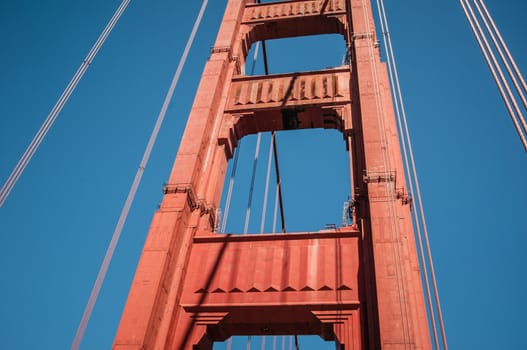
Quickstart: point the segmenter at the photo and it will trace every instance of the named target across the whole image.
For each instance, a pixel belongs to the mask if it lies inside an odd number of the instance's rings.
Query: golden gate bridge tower
[[[334,340],[341,349],[423,349],[431,349],[428,324],[403,165],[385,64],[381,63],[370,2],[365,0],[295,0],[260,4],[249,0],[229,0],[216,41],[204,70],[177,156],[159,210],[155,213],[114,342],[113,350],[151,349],[212,350],[213,343],[238,335],[317,335],[326,340]],[[353,220],[346,226],[314,232],[305,232],[240,235],[215,232],[218,225],[216,217],[228,162],[241,139],[249,134],[310,128],[336,129],[341,132],[349,155],[352,184]],[[245,76],[245,60],[252,45],[260,41],[318,34],[341,34],[348,47],[349,63],[336,68],[287,74],[256,76]]]

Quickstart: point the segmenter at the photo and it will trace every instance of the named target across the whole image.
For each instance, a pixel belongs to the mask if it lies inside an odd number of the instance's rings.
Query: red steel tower
[[[342,349],[431,349],[428,325],[403,170],[386,68],[380,59],[370,2],[366,0],[296,0],[259,4],[249,0],[229,0],[216,42],[204,71],[160,209],[155,213],[113,346],[114,350],[151,349],[212,349],[213,341],[222,341],[233,335],[313,334],[339,343]],[[354,219],[352,225],[315,232],[280,234],[227,235],[214,232],[216,209],[219,205],[227,164],[239,140],[246,135],[261,132],[306,128],[333,128],[342,132],[350,157]],[[259,41],[317,34],[342,34],[349,50],[350,63],[337,68],[300,73],[260,76],[245,76],[245,60],[251,45]]]

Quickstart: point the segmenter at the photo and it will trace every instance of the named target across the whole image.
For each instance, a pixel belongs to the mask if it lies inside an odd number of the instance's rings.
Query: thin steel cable
[[[174,76],[157,119],[153,130],[129,192],[105,255],[90,295],[70,350],[77,350],[81,343],[87,326],[111,261],[125,222],[134,199],[144,171],[148,162],[151,152],[164,119],[175,89],[201,21],[207,5],[208,0],[204,0],[195,22]]]
[[[477,20],[473,15],[472,7],[470,5],[467,1],[460,0],[461,5],[473,32],[479,46],[485,58],[486,62],[497,85],[500,93],[518,134],[527,153],[527,140],[517,119],[516,111],[518,110],[517,105],[514,100],[506,82],[502,80],[503,75],[493,56],[492,52],[487,52],[488,48],[485,44],[485,38],[480,31],[481,29]],[[512,97],[512,101],[508,100]]]
[[[243,234],[247,234],[249,225],[251,211],[254,186],[259,155],[260,146],[261,140],[261,133],[257,133],[257,138],[254,158],[253,163],[252,173],[249,192],[248,199],[248,204],[247,204],[245,221],[244,230]]]
[[[272,133],[272,139],[274,158],[275,168],[275,172],[277,187],[277,197],[279,204],[280,213],[281,219],[281,229],[282,233],[286,233],[286,227],[284,211],[282,192],[281,182],[281,178],[279,168],[279,163],[277,150],[276,135],[274,131]]]
[[[234,179],[236,172],[238,160],[239,150],[241,143],[241,138],[238,143],[237,152],[235,149],[235,157],[231,174],[231,178],[229,182],[228,194],[226,199],[225,210],[222,222],[221,232],[224,233],[225,231],[232,195],[234,183]],[[251,68],[250,73],[253,76],[259,50],[259,41],[256,45]],[[248,224],[250,216],[250,203],[247,208],[246,217],[246,221],[244,227],[244,234],[246,234],[248,230]],[[253,176],[251,184],[251,188],[249,198],[249,203],[253,202],[252,201],[252,193],[254,185],[254,168],[253,171]],[[230,350],[232,346],[232,337],[230,337],[227,342],[226,350]],[[248,337],[248,346],[250,346],[250,340]],[[258,140],[262,136],[258,133]],[[257,147],[259,149],[259,141]]]
[[[377,0],[377,4],[382,31],[385,38],[384,42],[387,58],[388,67],[390,78],[391,89],[394,96],[394,102],[398,128],[401,136],[401,141],[405,165],[405,170],[409,177],[408,182],[410,196],[414,198],[413,182],[414,174],[410,170],[407,149],[402,125],[401,114],[406,115],[402,94],[399,81],[396,62],[391,39],[389,25],[385,9],[383,0]],[[432,326],[433,336],[435,348],[439,350],[439,345],[435,315],[430,288],[430,284],[428,276],[428,270],[424,252],[420,222],[416,210],[412,210],[417,233],[417,238],[420,251],[420,259],[422,268],[424,273],[425,287],[426,292],[428,309]]]
[[[390,55],[392,58],[392,62],[398,98],[400,103],[402,119],[404,123],[404,133],[406,140],[406,145],[408,149],[409,157],[405,155],[406,168],[409,175],[414,181],[417,194],[417,203],[419,207],[420,214],[424,235],[424,239],[426,246],[427,254],[432,282],[440,330],[444,349],[448,350],[448,345],[439,294],[431,249],[423,204],[421,196],[419,182],[417,174],[411,141],[407,123],[406,112],[404,105],[395,58],[391,41],[391,38],[388,34],[388,43]],[[388,22],[384,5],[384,0],[381,0],[381,6],[383,15],[387,30],[389,32]],[[409,171],[408,166],[408,158],[410,159],[412,167],[412,172]],[[420,241],[420,247],[421,255],[423,255],[422,243]],[[418,224],[416,212],[414,209],[414,218]],[[413,188],[411,178],[409,182],[413,194]],[[425,282],[426,283],[428,278],[426,275]],[[430,289],[428,285],[426,289]]]
[[[252,205],[252,201],[254,186],[255,179],[260,147],[261,139],[261,133],[257,133],[257,140],[253,166],[251,181],[249,194],[248,199],[248,203],[246,211],[246,216],[244,228],[244,234],[247,234],[250,218],[251,209]],[[259,41],[256,46],[254,55],[253,62],[251,69],[251,75],[253,75],[258,54]],[[248,341],[250,345],[250,338],[249,336]]]
[[[486,16],[490,22],[492,27],[498,38],[501,45],[505,51],[508,58],[510,62],[513,66],[515,72],[521,83],[524,92],[527,93],[527,84],[524,79],[519,69],[502,36],[498,28],[488,10],[483,0],[480,0],[480,4],[482,5],[484,12]]]
[[[269,186],[270,180],[271,168],[273,156],[273,141],[274,141],[271,137],[267,167],[266,180],[265,185],[264,196],[260,228],[260,233],[264,233],[266,215],[268,196]]]
[[[275,171],[277,187],[277,191],[278,199],[280,207],[281,224],[282,233],[286,233],[286,227],[283,200],[281,184],[281,180],[279,168],[278,153],[276,143],[276,136],[275,131],[272,131],[272,138],[273,150],[275,161]],[[269,71],[268,64],[266,44],[265,41],[262,41],[262,49],[264,65],[264,71],[265,75],[269,75]],[[260,3],[260,0],[257,1]],[[275,230],[272,231],[275,232]]]
[[[243,234],[247,234],[248,230],[251,212],[252,202],[257,166],[259,156],[259,152],[261,140],[261,135],[260,131],[257,135],[257,139],[254,158],[250,187],[248,198],[248,202],[246,210],[246,215]],[[256,63],[258,57],[259,47],[260,41],[256,45],[254,54],[252,64],[250,75],[254,74]],[[250,343],[250,336],[248,339],[248,343]]]
[[[228,217],[232,196],[234,184],[237,168],[238,160],[241,147],[241,140],[239,140],[237,146],[234,151],[233,165],[231,170],[231,174],[229,182],[228,191],[225,204],[225,209],[224,214],[222,220],[220,232],[223,233],[225,232]]]
[[[11,191],[26,167],[57,118],[62,109],[75,89],[100,49],[115,26],[117,22],[128,5],[131,0],[124,0],[120,5],[92,47],[63,92],[33,139],[27,148],[19,161],[0,190],[0,208],[2,207]]]
[[[272,160],[273,156],[273,152],[276,152],[274,148],[275,137],[273,136],[274,132],[271,137],[269,153],[267,168],[266,181],[264,195],[264,200],[263,204],[261,220],[260,231],[262,233],[264,232],[267,204],[269,185],[271,165]],[[262,48],[264,65],[264,69],[265,75],[269,74],[267,55],[266,44],[265,46],[265,41],[262,41]],[[278,186],[278,191],[281,192],[281,190]],[[284,222],[284,218],[282,216],[282,222]],[[273,231],[274,233],[274,226]],[[257,2],[260,3],[260,1]]]
[[[275,199],[273,217],[273,227],[272,231],[273,233],[276,232],[277,215],[278,211],[279,197],[279,189],[280,188],[276,187],[275,195]]]
[[[490,25],[485,14],[482,10],[481,6],[474,0],[473,2],[479,15],[483,22],[500,57],[511,80],[512,81],[517,93],[521,100],[523,104],[524,108],[527,108],[527,100],[513,71],[497,39],[492,27]],[[527,124],[523,116],[524,115],[519,114],[520,120],[525,132],[527,132]]]

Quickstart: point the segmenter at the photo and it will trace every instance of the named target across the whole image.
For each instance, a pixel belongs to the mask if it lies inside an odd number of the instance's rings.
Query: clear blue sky
[[[201,1],[152,1],[133,1],[0,212],[0,264],[2,279],[0,294],[0,337],[3,349],[68,349],[72,340],[107,245]],[[458,1],[386,1],[429,226],[450,349],[527,349],[524,318],[527,311],[524,251],[527,241],[525,219],[527,191],[527,158],[462,14]],[[0,182],[3,183],[120,1],[21,0],[0,2]],[[211,1],[133,207],[81,349],[106,349],[110,348],[150,221],[162,195],[161,184],[167,179],[204,62],[213,43],[226,0]],[[349,190],[345,146],[336,132],[279,134],[279,141],[287,219],[289,230],[316,230],[328,223],[340,223],[342,204]],[[270,72],[323,68],[340,64],[344,49],[339,37],[269,43]],[[488,4],[521,69],[527,71],[525,1],[489,0]],[[241,230],[246,200],[243,179],[254,151],[254,137],[243,143],[242,164],[229,230]],[[300,345],[302,350],[318,348],[308,340]],[[260,218],[253,219],[251,230],[256,232]],[[265,171],[262,166],[257,179],[260,185]],[[260,208],[256,203],[253,211],[258,217]],[[265,152],[260,163],[267,163]],[[267,150],[267,135],[262,149]]]

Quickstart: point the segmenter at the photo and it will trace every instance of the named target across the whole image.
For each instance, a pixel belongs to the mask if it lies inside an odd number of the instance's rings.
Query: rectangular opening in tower
[[[341,132],[335,130],[311,129],[277,132],[276,138],[285,222],[287,232],[316,231],[329,227],[338,227],[342,224],[343,204],[347,200],[350,192],[349,158]],[[269,162],[269,153],[272,153],[270,132],[260,135],[259,155],[255,157],[255,151],[259,137],[253,134],[241,140],[234,182],[231,177],[235,160],[231,159],[224,184],[222,206],[222,222],[220,226],[225,227],[225,233],[240,233],[281,232],[280,208],[275,209],[277,186],[274,158]],[[228,202],[229,187],[232,182],[232,196]],[[256,170],[253,184],[253,168]],[[267,173],[270,178],[267,185]],[[251,192],[252,198],[249,206]]]
[[[276,336],[252,336],[250,340],[248,340],[248,336],[238,336],[232,337],[231,344],[231,350],[242,349],[247,349],[248,342],[250,342],[251,349],[269,350],[272,349],[285,349],[283,350],[295,349],[295,341],[294,336],[288,335],[280,335]],[[334,341],[325,341],[318,336],[298,336],[298,343],[299,349],[306,350],[314,349],[321,350],[334,350],[336,346]],[[227,341],[214,343],[213,350],[226,350],[228,347],[228,339]]]
[[[270,40],[265,41],[269,74],[273,74],[314,71],[337,67],[347,63],[347,51],[344,38],[339,34],[323,34]],[[263,60],[262,48],[259,44],[257,60],[253,70],[253,65],[254,55],[257,45],[253,44],[247,56],[245,71],[245,75],[265,75]]]

